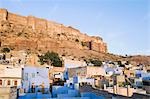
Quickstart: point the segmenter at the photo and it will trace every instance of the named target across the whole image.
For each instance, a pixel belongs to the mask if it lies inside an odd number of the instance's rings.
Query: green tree
[[[57,67],[62,67],[62,61],[57,53],[53,52],[49,52],[49,51],[43,55],[39,56],[39,61],[41,64],[42,65],[45,63],[49,65],[51,65]]]
[[[90,59],[90,61],[89,59],[90,63],[94,64],[94,66],[101,66],[102,65],[102,61],[101,61],[97,59]]]
[[[122,65],[121,61],[117,61],[118,65],[121,66]]]

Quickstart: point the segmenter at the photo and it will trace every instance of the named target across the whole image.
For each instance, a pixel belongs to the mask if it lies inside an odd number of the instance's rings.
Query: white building
[[[64,64],[65,68],[73,68],[78,67],[87,66],[86,62],[82,60],[81,61],[77,60],[73,60],[65,58],[64,59]]]
[[[20,87],[21,85],[22,72],[22,68],[20,67],[15,67],[11,65],[0,65],[0,87],[10,87],[15,86]]]

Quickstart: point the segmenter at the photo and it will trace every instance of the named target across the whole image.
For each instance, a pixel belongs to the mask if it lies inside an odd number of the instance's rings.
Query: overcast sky
[[[48,20],[57,21],[55,22],[61,23],[68,26],[69,25],[78,29],[83,33],[85,33],[89,35],[92,35],[101,36],[108,46],[108,51],[115,54],[123,54],[121,55],[129,54],[127,55],[134,54],[144,54],[150,55],[150,25],[149,21],[150,17],[150,4],[149,0],[0,0],[0,8],[5,8],[9,10],[11,12],[26,16],[31,15],[42,18],[46,18]]]

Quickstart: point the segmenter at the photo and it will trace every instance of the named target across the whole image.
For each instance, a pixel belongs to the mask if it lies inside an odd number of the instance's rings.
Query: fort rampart
[[[24,26],[29,27],[36,31],[36,33],[39,33],[43,31],[47,31],[44,33],[47,33],[53,36],[53,35],[57,35],[62,34],[62,33],[66,35],[72,39],[78,39],[79,41],[88,42],[92,42],[89,44],[91,44],[89,49],[95,51],[99,52],[103,52],[106,53],[107,51],[107,47],[106,43],[103,42],[102,38],[98,37],[94,37],[86,35],[87,34],[82,33],[78,30],[70,26],[65,26],[62,24],[60,24],[55,22],[44,20],[46,19],[37,18],[33,16],[26,16],[28,17],[22,16],[8,12],[6,9],[0,9],[0,21],[4,20],[5,21],[9,21],[11,24],[20,25]]]

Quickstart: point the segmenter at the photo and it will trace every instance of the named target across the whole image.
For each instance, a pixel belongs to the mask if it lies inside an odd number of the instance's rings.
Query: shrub
[[[86,45],[82,40],[81,44],[82,46],[86,46]]]
[[[101,66],[102,65],[102,61],[101,61],[97,59],[91,59],[89,60],[90,62],[91,63],[95,66]]]
[[[17,36],[21,36],[22,34],[20,31],[17,35]]]

